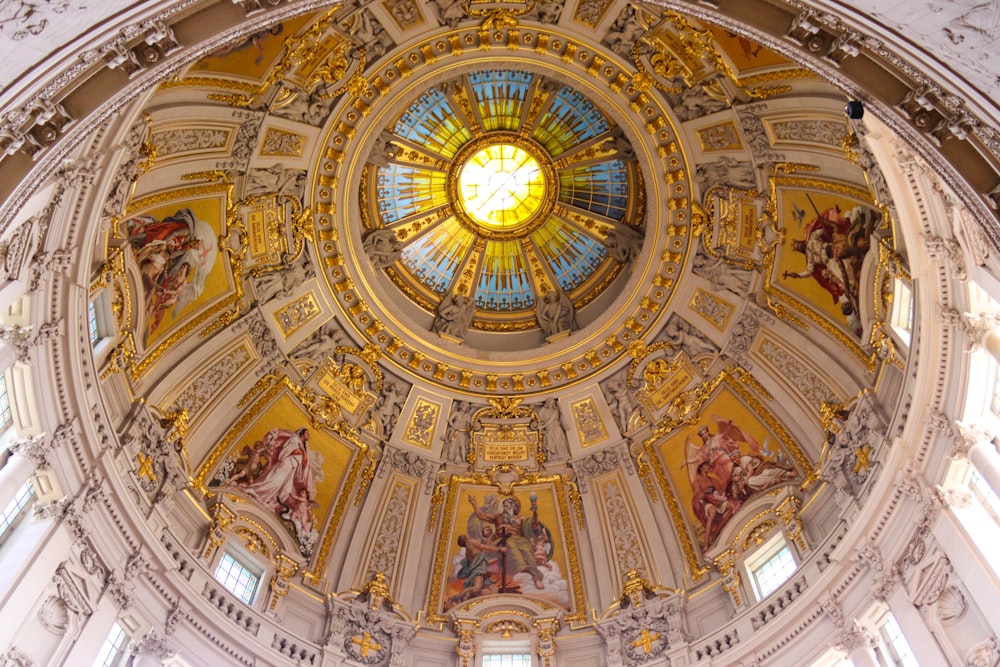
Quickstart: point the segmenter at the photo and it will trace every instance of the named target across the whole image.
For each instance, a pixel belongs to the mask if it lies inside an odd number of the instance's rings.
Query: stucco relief
[[[640,540],[635,529],[634,518],[629,510],[628,504],[618,479],[611,479],[601,484],[600,493],[606,513],[609,529],[611,533],[617,569],[621,572],[632,570],[645,573],[648,569],[642,556]]]
[[[938,54],[944,59],[964,65],[965,75],[986,92],[995,96],[1000,89],[1000,78],[995,74],[1000,68],[1000,50],[996,47],[1000,30],[1000,6],[995,2],[979,0],[964,0],[928,2],[918,5],[902,0],[859,0],[853,4],[922,47],[928,53]]]
[[[783,346],[770,338],[763,338],[757,350],[761,357],[766,360],[779,376],[792,383],[796,390],[804,396],[814,408],[819,409],[823,402],[831,402],[836,400],[837,396],[822,377],[800,359]]]
[[[244,367],[252,358],[251,351],[245,343],[237,347],[221,358],[193,381],[184,389],[174,402],[174,408],[187,410],[191,418],[195,417],[205,404],[211,401],[218,390],[227,382],[238,375]]]
[[[203,128],[177,128],[153,132],[151,140],[156,147],[158,156],[165,156],[185,152],[206,150],[225,146],[230,136],[230,130]]]
[[[382,519],[373,542],[368,564],[368,576],[381,571],[390,582],[395,574],[397,561],[399,557],[400,539],[404,532],[408,515],[408,508],[411,503],[412,486],[398,480],[389,493],[389,498],[382,515]]]

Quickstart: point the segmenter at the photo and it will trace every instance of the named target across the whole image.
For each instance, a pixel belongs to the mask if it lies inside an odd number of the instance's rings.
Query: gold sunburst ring
[[[447,185],[456,216],[471,231],[488,239],[507,239],[523,237],[538,228],[551,212],[558,195],[558,181],[549,154],[534,141],[513,133],[492,132],[467,143],[456,155],[448,174]]]

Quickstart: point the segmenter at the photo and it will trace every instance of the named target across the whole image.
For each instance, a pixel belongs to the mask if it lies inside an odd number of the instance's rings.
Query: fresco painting
[[[509,496],[499,493],[497,487],[466,484],[459,484],[453,499],[455,520],[449,533],[450,548],[442,598],[444,611],[473,598],[496,594],[519,594],[541,599],[571,612],[573,599],[567,575],[567,546],[563,537],[554,486],[546,484],[517,487]]]
[[[261,80],[270,69],[281,52],[287,37],[294,34],[302,27],[314,19],[313,14],[286,20],[253,33],[234,44],[219,48],[192,66],[189,75],[205,72],[239,76],[257,80]]]
[[[790,64],[790,61],[777,53],[745,37],[716,26],[709,26],[708,28],[720,50],[724,52],[732,62],[738,72],[767,67]]]
[[[779,485],[801,481],[802,475],[793,464],[791,456],[760,419],[726,388],[706,403],[695,422],[678,430],[658,446],[660,455],[699,547],[705,552],[714,545],[723,529],[747,502],[759,494]]]
[[[323,518],[329,513],[344,474],[348,470],[353,449],[323,430],[311,426],[308,414],[301,409],[293,398],[286,394],[280,396],[235,442],[209,482],[209,488],[223,488],[249,498],[273,513],[279,518],[296,540],[304,556],[310,557],[319,541]]]
[[[141,274],[141,292],[146,325],[142,335],[145,345],[150,346],[176,324],[232,288],[232,281],[218,247],[226,203],[225,195],[181,201],[148,209],[121,222],[120,227],[127,237]]]
[[[862,336],[862,325],[859,317],[861,297],[859,290],[862,262],[871,248],[871,233],[882,224],[882,213],[866,202],[844,195],[821,191],[795,190],[781,190],[779,196],[780,223],[786,232],[775,259],[776,277],[780,286],[848,331],[856,340]]]

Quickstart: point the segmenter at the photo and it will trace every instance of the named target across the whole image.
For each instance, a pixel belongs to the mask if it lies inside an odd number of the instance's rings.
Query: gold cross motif
[[[861,447],[855,448],[854,452],[856,459],[856,461],[852,471],[857,474],[863,470],[867,470],[871,465],[870,456],[872,452],[870,445],[866,444]]]
[[[153,467],[154,460],[152,456],[145,454],[140,450],[137,454],[138,469],[137,473],[140,478],[144,477],[152,481],[158,480]]]
[[[361,657],[368,657],[370,650],[381,651],[383,647],[378,643],[373,641],[370,632],[364,632],[362,636],[358,636],[352,637],[352,642],[359,646],[359,652]]]
[[[637,648],[641,646],[646,654],[650,653],[652,649],[652,643],[660,639],[661,634],[656,632],[652,632],[644,627],[641,631],[641,638],[634,641],[630,644],[633,648]]]

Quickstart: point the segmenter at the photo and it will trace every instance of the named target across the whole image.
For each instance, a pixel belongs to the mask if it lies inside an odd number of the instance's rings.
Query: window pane
[[[916,660],[909,645],[904,636],[895,618],[890,614],[885,622],[881,627],[881,631],[893,655],[894,663],[900,667],[919,667],[919,663]]]
[[[258,577],[233,558],[229,553],[224,553],[215,573],[215,578],[227,589],[248,604],[251,602],[258,581]]]
[[[94,663],[94,667],[110,667],[115,664],[121,652],[124,643],[127,636],[123,628],[116,621],[103,644]]]
[[[27,505],[29,504],[34,493],[33,485],[29,482],[26,482],[18,491],[14,498],[3,511],[0,515],[0,537],[7,531]]]
[[[5,376],[0,372],[0,429],[5,428],[12,420],[12,415]]]
[[[483,660],[482,667],[531,667],[531,656],[526,654],[491,654],[483,656]]]
[[[753,571],[759,592],[762,599],[774,591],[796,571],[797,567],[789,547],[785,545],[782,549]]]
[[[998,517],[1000,517],[1000,498],[978,471],[974,469],[969,482],[970,486],[980,498],[985,505]]]
[[[892,308],[891,323],[893,328],[902,340],[909,346],[913,327],[913,294],[908,284],[901,280],[896,279],[895,286],[894,302]]]
[[[88,321],[91,344],[96,345],[100,338],[99,334],[95,303],[92,301],[88,303]]]

